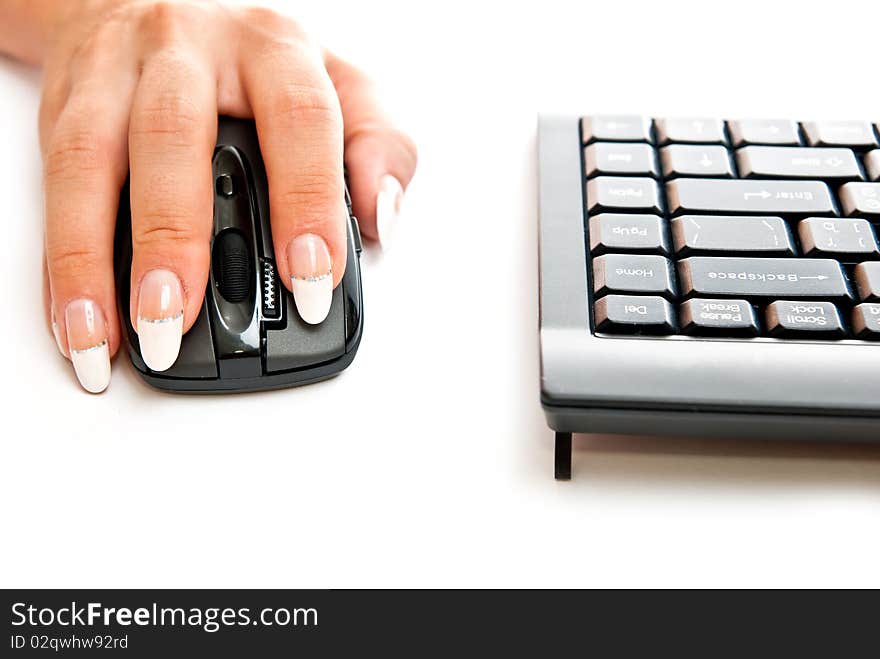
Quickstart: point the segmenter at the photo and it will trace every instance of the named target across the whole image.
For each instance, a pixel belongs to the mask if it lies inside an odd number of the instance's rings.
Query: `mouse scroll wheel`
[[[248,296],[250,291],[252,276],[252,270],[250,266],[250,254],[246,240],[242,234],[235,230],[227,230],[218,235],[214,241],[212,260],[213,273],[215,282],[223,298],[232,303],[243,302]]]

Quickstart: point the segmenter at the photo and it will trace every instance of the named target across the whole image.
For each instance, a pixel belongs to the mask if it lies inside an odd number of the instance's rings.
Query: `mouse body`
[[[129,309],[132,250],[130,200],[128,185],[121,192],[116,234],[115,261],[119,313],[122,320],[124,343],[134,368],[146,382],[159,389],[178,392],[239,392],[287,387],[318,381],[338,374],[354,360],[363,329],[362,290],[359,258],[362,248],[357,221],[351,212],[351,202],[346,190],[348,241],[347,266],[342,280],[334,291],[330,312],[320,325],[311,325],[300,319],[293,296],[278,279],[270,226],[268,186],[254,121],[219,117],[218,137],[213,159],[214,203],[210,274],[204,301],[197,321],[183,337],[178,358],[170,369],[160,372],[149,370],[141,356],[137,335],[131,323]]]

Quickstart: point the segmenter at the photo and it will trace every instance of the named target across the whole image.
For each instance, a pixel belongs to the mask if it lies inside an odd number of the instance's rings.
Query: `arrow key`
[[[797,146],[801,144],[797,124],[789,120],[776,120],[746,119],[744,120],[732,120],[728,122],[728,126],[734,146],[738,147],[753,144],[764,144]]]
[[[664,175],[667,179],[680,176],[726,178],[733,178],[733,172],[728,150],[722,146],[704,146],[675,144],[661,149],[660,154]]]
[[[662,145],[673,143],[713,144],[725,145],[727,141],[724,130],[724,124],[721,120],[712,118],[672,118],[668,119],[657,119],[655,123],[657,131],[658,142]]]

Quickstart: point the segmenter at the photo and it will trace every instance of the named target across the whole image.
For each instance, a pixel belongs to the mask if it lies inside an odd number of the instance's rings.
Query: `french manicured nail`
[[[165,270],[152,270],[143,277],[140,287],[137,320],[137,331],[141,354],[147,366],[154,371],[164,371],[171,367],[177,359],[182,339],[184,301],[182,286],[177,276],[172,272]]]
[[[110,362],[107,329],[104,315],[100,307],[89,299],[77,299],[68,303],[65,312],[65,321],[71,360],[78,379],[83,388],[92,393],[99,393],[107,388],[110,380]]]
[[[386,175],[381,178],[377,197],[376,208],[377,231],[380,244],[385,250],[390,246],[394,230],[398,223],[402,213],[402,207],[404,192],[400,183],[394,176]]]
[[[297,309],[302,319],[309,324],[320,324],[327,316],[331,306],[333,291],[333,282],[332,267],[329,250],[326,243],[321,237],[314,234],[302,234],[291,241],[287,251],[288,264],[291,272],[291,285]]]
[[[57,323],[54,310],[54,304],[53,302],[51,307],[50,307],[51,325],[52,332],[57,346],[59,351],[63,356],[65,355],[62,342],[61,341],[58,324]]]

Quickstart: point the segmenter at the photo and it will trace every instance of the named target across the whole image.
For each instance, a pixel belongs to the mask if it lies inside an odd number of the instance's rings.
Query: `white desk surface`
[[[1,335],[6,354],[1,390],[4,423],[0,448],[0,586],[183,587],[502,586],[880,586],[880,448],[583,436],[575,438],[574,481],[559,484],[552,479],[552,441],[538,404],[535,125],[538,110],[632,111],[650,114],[880,118],[876,44],[859,25],[877,24],[878,10],[853,1],[822,12],[801,3],[736,2],[721,8],[706,2],[571,3],[353,2],[322,0],[298,14],[324,42],[374,72],[418,142],[421,160],[409,197],[408,217],[389,254],[364,253],[366,324],[361,350],[351,369],[332,381],[296,390],[224,397],[181,397],[156,393],[140,382],[124,359],[116,359],[110,390],[98,397],[82,393],[44,326],[40,302],[41,185],[36,133],[39,75],[6,60],[0,63],[0,215],[5,230]]]

